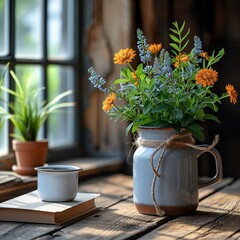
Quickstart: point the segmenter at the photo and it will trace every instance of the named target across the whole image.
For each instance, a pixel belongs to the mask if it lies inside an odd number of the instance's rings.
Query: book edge
[[[95,195],[91,198],[83,202],[79,202],[78,204],[65,209],[62,211],[45,211],[34,209],[13,208],[1,207],[0,210],[0,221],[20,222],[37,223],[45,223],[61,225],[62,224],[70,221],[74,219],[82,216],[98,208],[96,207],[95,203],[95,199],[100,196],[100,194],[94,193],[90,193],[88,194],[93,194]]]

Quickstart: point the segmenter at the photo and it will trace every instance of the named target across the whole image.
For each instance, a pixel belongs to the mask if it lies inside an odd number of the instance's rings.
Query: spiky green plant
[[[10,69],[10,73],[15,83],[15,90],[6,87],[2,84],[7,70],[9,69],[9,63],[5,69],[3,75],[1,79],[0,90],[14,97],[14,102],[7,102],[8,109],[7,109],[0,105],[0,111],[1,125],[8,119],[14,125],[15,131],[10,135],[15,138],[22,141],[37,141],[38,132],[45,122],[50,114],[60,109],[76,105],[72,102],[60,102],[60,100],[72,93],[72,90],[65,91],[57,96],[52,100],[48,102],[46,100],[40,101],[40,93],[45,89],[42,87],[37,88],[32,86],[30,87],[26,87],[23,82],[20,81],[14,72]],[[6,102],[4,99],[1,99],[2,102]]]

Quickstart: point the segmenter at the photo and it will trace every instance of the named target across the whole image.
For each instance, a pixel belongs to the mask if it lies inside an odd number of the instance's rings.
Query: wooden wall
[[[132,17],[133,10],[132,1],[126,0],[103,0],[99,1],[95,1],[92,6],[93,16],[86,33],[87,38],[86,45],[86,53],[88,54],[90,63],[101,76],[109,83],[119,77],[120,66],[114,65],[113,62],[113,55],[120,49],[130,47],[132,42]],[[85,123],[90,133],[91,138],[91,142],[97,151],[104,154],[126,154],[126,147],[127,138],[125,134],[126,123],[120,122],[115,123],[102,110],[102,103],[106,95],[97,90],[90,87],[88,102],[88,106],[86,110],[85,119]]]
[[[133,47],[136,49],[136,29],[140,28],[144,31],[149,43],[160,42],[166,47],[169,41],[168,32],[171,22],[176,20],[180,22],[186,20],[186,25],[191,28],[191,37],[197,35],[203,40],[204,50],[211,52],[215,49],[219,50],[224,46],[226,54],[222,62],[216,66],[219,73],[219,82],[215,88],[218,93],[224,92],[226,83],[230,82],[235,85],[237,91],[240,92],[239,74],[240,36],[240,2],[237,0],[181,0],[183,1],[172,0],[85,0],[86,4],[92,7],[88,9],[91,14],[86,28],[86,43],[85,47],[88,58],[87,66],[93,65],[99,73],[109,81],[119,77],[119,66],[114,65],[112,59],[115,52],[122,48]],[[97,150],[103,153],[124,152],[126,157],[130,146],[126,144],[130,139],[125,136],[125,128],[126,124],[121,122],[115,123],[101,110],[102,102],[105,97],[96,90],[88,86],[88,101],[86,107],[85,122],[86,126],[89,131],[89,141],[93,143],[93,150]],[[240,116],[240,109],[239,105],[233,106],[227,100],[220,106],[218,116],[221,120],[221,124],[210,123],[205,126],[206,130],[207,142],[210,143],[215,134],[220,134],[220,142],[217,147],[223,156],[224,176],[240,176],[240,126],[239,122]],[[209,173],[213,164],[205,163],[204,172]]]

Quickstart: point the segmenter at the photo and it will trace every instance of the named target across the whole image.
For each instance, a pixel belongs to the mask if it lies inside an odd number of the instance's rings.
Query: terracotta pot
[[[21,175],[36,175],[37,173],[35,169],[34,168],[39,166],[43,166],[45,163],[48,150],[48,142],[47,140],[39,141],[28,141],[24,142],[16,140],[13,140],[12,143],[13,149],[15,152],[16,159],[17,165],[14,165],[12,169],[13,169],[13,171]]]

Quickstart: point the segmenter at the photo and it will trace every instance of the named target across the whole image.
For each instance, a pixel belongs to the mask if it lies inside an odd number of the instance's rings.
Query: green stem
[[[135,121],[128,115],[124,114],[122,110],[114,103],[113,104],[114,106],[120,114],[121,115],[127,120],[130,121]]]
[[[129,62],[127,63],[129,67],[132,72],[136,72],[135,71],[132,67],[130,63]]]

